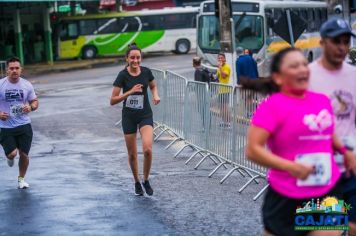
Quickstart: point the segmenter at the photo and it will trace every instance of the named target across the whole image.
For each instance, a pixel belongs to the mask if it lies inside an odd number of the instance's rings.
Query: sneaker
[[[18,188],[21,189],[25,189],[30,187],[28,183],[26,182],[25,181],[23,177],[18,177]]]
[[[147,180],[142,183],[142,184],[145,189],[145,190],[148,196],[149,194],[149,196],[153,195],[153,189],[152,189],[148,180]]]
[[[140,182],[136,182],[135,185],[135,195],[138,196],[142,196],[144,193],[141,185]]]
[[[7,158],[7,163],[9,167],[12,167],[14,164],[14,158],[12,159]]]

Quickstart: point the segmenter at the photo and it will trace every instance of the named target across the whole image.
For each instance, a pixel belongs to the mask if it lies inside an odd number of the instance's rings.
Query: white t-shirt
[[[0,111],[9,113],[9,117],[6,121],[0,120],[0,128],[13,128],[22,125],[29,124],[31,121],[29,115],[22,112],[22,107],[37,98],[32,84],[28,81],[22,78],[21,77],[17,83],[11,83],[7,77],[0,80]]]
[[[319,59],[310,64],[309,67],[311,72],[310,79],[310,89],[314,91],[323,93],[330,97],[336,122],[335,131],[338,137],[342,139],[349,137],[356,138],[356,71],[356,67],[350,65],[346,63],[343,63],[342,68],[336,71],[331,71],[326,69],[320,64]]]

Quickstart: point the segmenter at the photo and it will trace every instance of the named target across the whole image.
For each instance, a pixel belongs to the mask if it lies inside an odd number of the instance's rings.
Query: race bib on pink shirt
[[[331,179],[331,154],[329,153],[311,153],[309,154],[302,154],[297,156],[295,161],[298,163],[308,166],[312,166],[314,170],[312,174],[311,174],[304,180],[297,179],[297,186],[324,186],[329,184]]]

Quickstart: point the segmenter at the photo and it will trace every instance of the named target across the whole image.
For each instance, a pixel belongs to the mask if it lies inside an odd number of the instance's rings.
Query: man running
[[[320,30],[321,38],[320,44],[322,49],[322,57],[309,65],[311,73],[310,85],[312,90],[327,94],[331,100],[336,121],[335,127],[337,136],[341,138],[345,145],[352,149],[356,148],[356,127],[355,123],[356,119],[356,68],[346,63],[345,59],[349,50],[351,36],[355,37],[346,21],[339,18],[334,18],[329,20],[322,25]],[[352,172],[351,175],[345,174],[343,176],[344,183],[343,187],[344,201],[352,205],[349,215],[349,225],[350,227],[349,236],[356,235],[356,177]],[[337,161],[342,171],[345,171],[344,163],[342,155],[338,155]],[[347,160],[348,164],[352,166],[352,160]]]
[[[7,77],[0,80],[0,126],[1,130],[0,135],[1,144],[5,152],[7,159],[7,164],[11,167],[13,166],[18,152],[19,152],[19,165],[18,188],[23,189],[28,188],[29,184],[24,180],[29,163],[29,156],[28,156],[31,146],[33,133],[29,113],[36,110],[38,107],[38,100],[33,87],[30,82],[20,77],[22,70],[20,61],[17,57],[13,57],[7,60]]]

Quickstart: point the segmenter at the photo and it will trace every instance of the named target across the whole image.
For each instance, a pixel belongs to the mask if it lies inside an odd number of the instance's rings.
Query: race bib
[[[126,107],[134,109],[143,109],[143,107],[144,95],[131,95],[127,98],[126,103]]]
[[[17,104],[15,105],[10,105],[10,116],[19,116],[23,114],[23,105],[21,104]]]
[[[297,182],[297,186],[321,186],[328,185],[331,179],[331,154],[327,153],[311,153],[309,154],[302,154],[297,156],[296,158],[296,162],[302,164],[310,166],[312,166],[314,169],[313,173],[309,175],[307,179],[303,180],[298,179]]]

